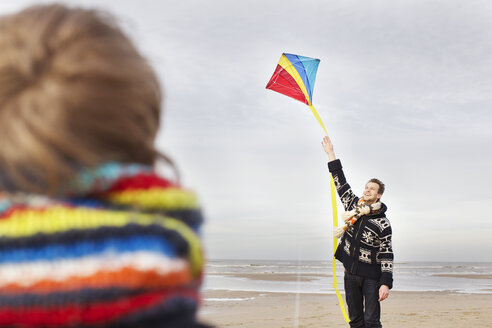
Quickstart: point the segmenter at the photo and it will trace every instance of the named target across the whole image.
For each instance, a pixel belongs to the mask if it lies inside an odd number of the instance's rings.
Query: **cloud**
[[[205,2],[160,1],[77,1],[65,3],[106,8],[117,15],[125,28],[157,70],[165,91],[165,112],[157,145],[175,159],[182,172],[184,184],[198,191],[208,218],[205,237],[211,258],[290,258],[289,241],[301,242],[305,258],[330,258],[331,225],[326,157],[320,148],[321,130],[304,104],[264,89],[283,51],[321,58],[314,94],[314,104],[325,122],[354,190],[359,193],[369,177],[377,176],[387,183],[387,191],[384,197],[395,233],[396,258],[400,260],[469,260],[471,248],[475,260],[487,260],[490,253],[490,241],[469,231],[463,233],[463,224],[482,220],[483,232],[490,230],[484,218],[490,206],[489,187],[492,183],[491,168],[492,78],[492,3],[485,1],[339,1],[306,1],[302,3],[276,0],[239,2],[214,0]],[[0,3],[0,12],[11,12],[32,1]],[[431,225],[433,233],[421,234],[421,225]],[[465,244],[465,235],[471,247],[458,248],[456,243]],[[454,256],[445,255],[452,249]]]

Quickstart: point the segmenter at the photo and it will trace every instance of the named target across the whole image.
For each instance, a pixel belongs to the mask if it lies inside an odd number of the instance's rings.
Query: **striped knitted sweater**
[[[108,163],[95,169],[82,171],[56,198],[16,193],[0,195],[0,326],[19,327],[199,327],[194,318],[198,307],[203,264],[201,244],[198,235],[202,217],[194,194],[160,177],[149,166]]]

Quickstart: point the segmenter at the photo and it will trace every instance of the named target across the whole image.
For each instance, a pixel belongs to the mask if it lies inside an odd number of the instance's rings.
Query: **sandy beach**
[[[202,321],[218,327],[237,327],[246,328],[349,327],[342,315],[337,298],[332,289],[332,279],[329,262],[311,261],[298,262],[292,261],[254,260],[215,260],[208,263],[203,294],[203,301],[199,316]],[[390,292],[389,298],[382,302],[382,325],[386,328],[450,328],[492,327],[492,263],[404,262],[395,265],[395,289]],[[343,268],[338,266],[338,288],[343,292]]]
[[[390,297],[382,303],[382,323],[384,328],[443,327],[492,327],[492,294],[463,294],[444,292],[396,292],[390,292]],[[200,314],[202,321],[213,324],[218,327],[233,327],[252,328],[271,327],[286,328],[296,327],[296,294],[290,293],[269,293],[216,290],[204,292],[204,300]],[[327,294],[299,294],[298,327],[314,328],[319,327],[348,327],[343,318],[339,308],[336,296]]]

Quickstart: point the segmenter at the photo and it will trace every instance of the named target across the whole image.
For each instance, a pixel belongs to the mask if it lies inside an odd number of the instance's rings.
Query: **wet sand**
[[[202,293],[204,299],[199,316],[202,321],[212,324],[218,327],[268,328],[317,327],[348,327],[343,318],[335,295],[329,294],[306,294],[280,293],[246,292],[219,290],[213,290]],[[403,292],[391,291],[388,299],[382,302],[382,323],[384,328],[437,327],[492,327],[492,294],[463,294],[447,292]],[[296,308],[296,298],[300,307]]]
[[[457,278],[476,279],[492,279],[492,275],[486,274],[436,274],[433,276],[444,277]]]

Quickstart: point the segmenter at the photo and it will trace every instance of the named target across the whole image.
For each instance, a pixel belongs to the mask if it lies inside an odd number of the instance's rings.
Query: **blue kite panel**
[[[308,57],[301,56],[297,56],[305,68],[309,83],[313,92],[317,72],[320,61],[319,59],[316,59]],[[311,98],[311,103],[312,101],[312,96]]]
[[[305,86],[309,96],[309,101],[312,102],[312,89],[307,73],[306,75],[306,71],[305,67],[300,59],[301,56],[290,54],[284,53],[287,58],[296,69],[300,76]],[[307,57],[302,57],[305,58],[309,58]]]

